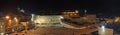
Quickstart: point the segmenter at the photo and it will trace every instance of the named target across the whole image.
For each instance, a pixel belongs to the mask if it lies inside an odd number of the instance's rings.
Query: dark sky
[[[2,10],[10,12],[8,11],[14,11],[17,7],[21,7],[22,8],[26,10],[24,11],[31,13],[35,13],[39,14],[41,12],[60,12],[66,10],[72,10],[77,9],[82,10],[87,9],[88,11],[88,13],[95,13],[99,14],[112,15],[120,15],[119,12],[120,14],[119,10],[120,12],[120,1],[118,0],[8,0],[10,1],[5,0],[1,0],[0,3],[1,3],[0,6],[1,4],[0,8],[1,6],[1,11],[4,11]]]

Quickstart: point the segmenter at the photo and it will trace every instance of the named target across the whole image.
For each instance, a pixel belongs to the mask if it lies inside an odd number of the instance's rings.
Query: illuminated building
[[[73,18],[69,17],[65,19],[70,19],[72,21],[80,23],[88,22],[89,23],[96,23],[97,22],[96,18],[97,19],[95,14],[87,14],[86,16],[77,18]]]
[[[94,14],[87,14],[86,16],[77,18],[73,18],[69,17],[62,20],[62,25],[67,28],[76,29],[80,29],[80,30],[84,29],[85,30],[86,28],[86,31],[83,31],[79,34],[81,35],[85,35],[86,33],[86,35],[98,34],[98,27],[97,29],[98,25],[97,27],[98,24],[96,19],[96,15]],[[90,32],[87,31],[88,29],[89,31]],[[84,34],[84,32],[85,32],[85,33]],[[95,33],[94,34],[94,32],[95,32]],[[92,33],[93,34],[91,34],[91,33]]]
[[[80,11],[76,10],[74,11],[70,12],[72,11],[63,12],[62,15],[67,15],[72,17],[77,16],[79,16],[79,12]]]
[[[113,20],[117,23],[120,23],[120,17],[115,17],[115,20]]]

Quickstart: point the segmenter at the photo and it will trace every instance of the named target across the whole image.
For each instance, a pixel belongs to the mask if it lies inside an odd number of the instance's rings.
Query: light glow
[[[4,18],[8,19],[11,17],[7,16]]]
[[[4,33],[1,33],[1,35],[4,35]]]
[[[119,22],[119,20],[120,18],[116,18],[115,21],[115,22]]]
[[[17,23],[18,21],[18,20],[15,16],[14,19]]]
[[[61,16],[60,16],[61,19],[65,18]]]
[[[103,24],[101,27],[102,33],[105,33],[105,26]]]

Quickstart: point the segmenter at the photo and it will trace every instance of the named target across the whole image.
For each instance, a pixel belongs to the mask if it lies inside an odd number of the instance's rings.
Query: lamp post
[[[15,17],[14,18],[16,25],[18,25],[18,19],[19,18]]]
[[[8,20],[8,24],[10,28],[11,26],[11,21],[13,20]]]
[[[6,27],[10,27],[11,22],[10,18],[11,17],[7,15],[7,16],[4,17],[4,19],[5,19],[8,26]]]
[[[85,12],[85,17],[87,14],[86,15],[87,11],[87,10],[83,11]]]
[[[9,16],[5,16],[6,20],[7,19],[11,18]]]

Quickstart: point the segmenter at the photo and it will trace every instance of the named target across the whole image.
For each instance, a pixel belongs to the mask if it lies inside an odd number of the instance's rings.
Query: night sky
[[[65,10],[73,10],[77,9],[80,10],[84,10],[84,9],[88,10],[88,13],[97,14],[112,15],[120,15],[119,12],[120,14],[119,10],[120,12],[120,1],[118,0],[0,0],[0,5],[1,9],[0,7],[1,12],[9,12],[13,11],[18,7],[23,8],[27,13],[31,13],[40,14],[42,12],[50,12],[57,13],[61,12]]]

